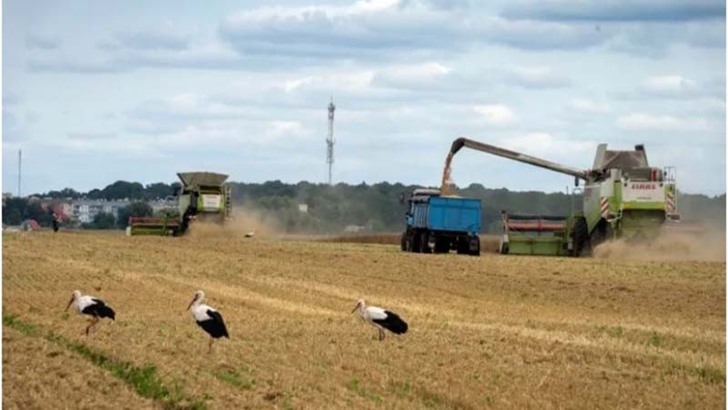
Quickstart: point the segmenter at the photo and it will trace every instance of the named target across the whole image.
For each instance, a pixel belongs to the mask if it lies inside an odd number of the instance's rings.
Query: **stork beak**
[[[359,305],[357,304],[353,310],[350,312],[353,313],[358,309]]]
[[[193,298],[193,299],[188,306],[189,307],[185,310],[189,310],[195,301],[196,301],[197,297]]]

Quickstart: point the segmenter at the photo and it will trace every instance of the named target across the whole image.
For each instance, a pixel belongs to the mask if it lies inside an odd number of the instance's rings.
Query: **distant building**
[[[118,218],[119,210],[125,207],[129,204],[129,200],[113,200],[115,201],[79,199],[71,202],[72,210],[71,214],[82,223],[91,223],[97,215],[102,212],[112,214],[114,218]]]
[[[299,212],[304,213],[308,213],[308,205],[304,203],[298,205]]]

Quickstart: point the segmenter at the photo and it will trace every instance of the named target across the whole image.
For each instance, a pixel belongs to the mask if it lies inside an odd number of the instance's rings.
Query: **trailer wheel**
[[[401,251],[407,251],[407,234],[406,232],[402,234],[401,239]]]
[[[468,252],[468,239],[469,238],[460,236],[461,237],[458,237],[456,242],[457,246],[457,254],[467,254]]]
[[[588,228],[585,218],[578,218],[574,224],[573,241],[574,247],[573,251],[573,255],[578,257],[583,256],[588,256],[590,252],[590,242]]]
[[[480,244],[479,237],[475,236],[474,236],[469,239],[468,248],[469,254],[473,256],[479,256],[480,254]]]

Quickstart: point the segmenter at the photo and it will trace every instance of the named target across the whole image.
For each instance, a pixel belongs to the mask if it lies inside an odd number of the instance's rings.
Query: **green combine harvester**
[[[501,253],[516,254],[559,255],[582,256],[591,254],[593,248],[604,241],[621,238],[632,240],[650,240],[659,235],[664,224],[681,220],[677,211],[675,173],[675,167],[658,168],[650,166],[643,145],[636,145],[634,150],[607,150],[607,144],[599,144],[592,168],[587,170],[578,169],[464,138],[459,138],[452,142],[447,164],[461,148],[466,147],[566,174],[574,177],[576,187],[582,179],[584,183],[581,209],[566,216],[510,215],[504,211],[502,215],[503,231],[500,249]]]
[[[217,223],[223,225],[231,218],[232,208],[230,186],[225,184],[228,175],[209,172],[189,172],[177,174],[182,184],[180,190],[175,194],[178,200],[177,215],[169,215],[162,217],[129,217],[129,223],[128,234],[133,236],[140,235],[171,236],[180,236],[186,234],[192,221],[203,221]]]

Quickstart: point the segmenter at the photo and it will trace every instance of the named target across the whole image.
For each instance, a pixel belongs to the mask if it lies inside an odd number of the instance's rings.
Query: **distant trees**
[[[140,202],[133,202],[122,208],[118,212],[118,216],[117,227],[121,228],[123,229],[127,227],[129,217],[149,217],[153,216],[153,209],[148,203],[139,201]]]
[[[31,219],[36,221],[42,226],[50,226],[52,218],[52,210],[48,209],[44,209],[39,201],[30,201],[26,198],[9,198],[3,203],[2,216],[2,220],[3,224],[14,225],[19,225],[23,220]]]
[[[91,223],[82,224],[82,227],[86,229],[114,229],[116,224],[116,220],[113,214],[102,212],[98,212]]]
[[[303,181],[293,184],[287,184],[277,180],[263,183],[231,183],[233,205],[247,208],[263,214],[288,232],[315,233],[327,233],[340,232],[348,225],[364,226],[374,231],[398,231],[403,229],[406,206],[400,203],[400,197],[418,186],[384,182],[370,185],[363,182],[355,185],[341,184],[333,185]],[[581,196],[563,193],[515,192],[504,188],[489,189],[480,184],[472,184],[457,190],[461,196],[481,199],[483,208],[483,232],[498,232],[500,228],[500,214],[503,209],[511,213],[519,213],[568,216],[572,211],[581,209]],[[161,182],[145,185],[133,182],[117,181],[101,189],[94,189],[85,193],[68,188],[43,195],[58,198],[120,199],[129,197],[133,201],[119,211],[115,226],[121,229],[127,227],[129,216],[153,216],[152,207],[145,202],[153,199],[170,197],[180,188],[180,182],[169,184]],[[678,194],[678,209],[686,223],[706,221],[725,227],[726,194],[712,197],[699,195]],[[4,202],[2,219],[4,224],[17,225],[24,219],[35,219],[43,226],[50,226],[50,213],[37,203],[28,203],[27,198],[9,198]],[[110,221],[105,215],[98,223],[104,226]]]

